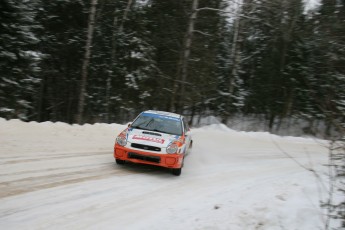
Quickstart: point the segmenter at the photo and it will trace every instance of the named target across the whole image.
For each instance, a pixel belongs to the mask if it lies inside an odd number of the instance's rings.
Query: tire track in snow
[[[50,175],[33,177],[25,178],[17,180],[6,182],[0,182],[0,199],[7,197],[40,190],[45,189],[72,184],[80,183],[93,180],[98,180],[116,176],[124,176],[128,175],[144,173],[148,171],[148,170],[152,171],[156,169],[140,168],[133,168],[130,170],[124,170],[120,168],[117,168],[113,167],[103,167],[95,169],[89,169],[71,172],[65,173],[59,173]],[[112,165],[116,163],[111,163]]]
[[[0,165],[15,164],[20,163],[33,162],[49,160],[63,159],[68,158],[84,157],[88,156],[103,155],[108,155],[112,153],[106,152],[100,152],[95,154],[94,152],[89,152],[91,153],[86,152],[84,153],[70,153],[56,154],[52,155],[50,154],[42,155],[38,155],[33,158],[26,158],[22,156],[7,157],[3,157],[1,161],[0,160]],[[79,154],[77,155],[72,155],[74,154]]]
[[[53,153],[50,155],[38,155],[34,157],[31,155],[29,159],[19,159],[6,161],[2,163],[2,170],[0,170],[0,198],[8,197],[30,192],[67,185],[80,183],[93,180],[98,180],[111,177],[142,173],[149,171],[158,170],[151,167],[142,167],[138,166],[121,168],[123,167],[117,167],[114,161],[108,161],[112,158],[112,153],[96,152],[82,152],[69,154]],[[6,171],[5,166],[12,171]],[[59,164],[57,164],[57,160],[60,160]],[[21,170],[29,168],[29,170]],[[30,167],[27,167],[29,163]]]

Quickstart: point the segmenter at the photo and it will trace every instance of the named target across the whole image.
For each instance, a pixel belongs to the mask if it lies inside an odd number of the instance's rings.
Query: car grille
[[[160,163],[160,157],[156,156],[148,156],[135,153],[131,152],[128,153],[128,158],[136,159],[152,162],[156,163]]]
[[[146,145],[134,143],[133,144],[132,142],[131,147],[145,150],[160,152],[161,150],[161,148],[153,146]]]

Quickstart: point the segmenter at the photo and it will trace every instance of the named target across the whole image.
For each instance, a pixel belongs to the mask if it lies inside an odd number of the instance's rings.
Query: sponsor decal
[[[164,139],[152,137],[139,135],[135,135],[134,134],[133,139],[139,140],[143,140],[147,141],[154,142],[162,144],[166,141]]]

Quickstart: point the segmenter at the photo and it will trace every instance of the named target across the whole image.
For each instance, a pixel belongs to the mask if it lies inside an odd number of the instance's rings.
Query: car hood
[[[177,140],[181,137],[177,135],[168,134],[152,131],[137,129],[129,128],[127,134],[127,141],[131,143],[135,143],[140,144],[154,146],[162,148],[166,148],[171,143]]]

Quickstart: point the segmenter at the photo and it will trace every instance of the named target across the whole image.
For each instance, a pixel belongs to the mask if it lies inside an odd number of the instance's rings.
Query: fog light
[[[120,157],[124,156],[124,150],[122,150],[116,149],[115,152],[116,156]]]
[[[176,159],[172,157],[167,157],[166,160],[165,159],[167,165],[174,165],[176,163]]]

